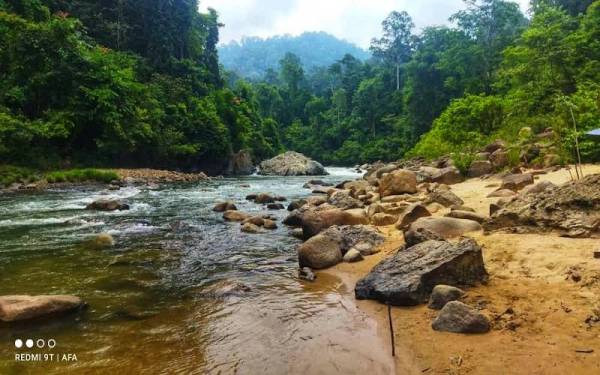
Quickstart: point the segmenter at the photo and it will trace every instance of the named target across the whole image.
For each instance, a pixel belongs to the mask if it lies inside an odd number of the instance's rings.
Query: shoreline
[[[530,373],[535,374],[587,374],[600,372],[600,333],[598,324],[594,325],[594,316],[600,319],[600,261],[593,258],[593,250],[600,250],[598,240],[593,238],[577,239],[560,237],[555,233],[514,234],[496,232],[487,234],[479,233],[469,235],[482,246],[485,265],[490,275],[490,282],[466,290],[465,302],[479,307],[490,319],[492,326],[490,333],[469,335],[433,331],[430,324],[438,312],[423,305],[412,307],[392,307],[396,345],[395,370],[397,374],[441,373],[462,374]],[[357,280],[365,276],[375,264],[391,254],[404,243],[401,232],[391,226],[378,228],[387,236],[381,252],[358,263],[341,263],[323,272],[340,277],[352,290]],[[451,190],[480,214],[488,215],[489,204],[498,198],[485,198],[496,187],[485,187],[500,181],[493,177],[489,179],[473,178],[451,186]],[[386,306],[375,301],[359,301],[354,299],[356,306],[377,322],[379,338],[385,343],[385,352],[391,356],[390,332]],[[550,181],[559,185],[570,180],[568,170],[562,169],[536,177],[536,181]],[[599,165],[586,165],[583,170],[587,175],[600,172]],[[575,281],[570,277],[574,272],[578,275]],[[433,216],[444,215],[442,210]]]
[[[117,175],[118,179],[111,181],[88,180],[76,181],[49,182],[45,177],[35,181],[23,182],[16,182],[7,187],[0,188],[0,194],[15,194],[33,192],[38,192],[53,188],[68,188],[102,186],[113,187],[115,191],[119,187],[131,184],[148,184],[198,182],[213,179],[202,172],[196,173],[189,173],[158,169],[145,168],[135,169],[116,168],[114,169],[109,168],[105,169],[97,169],[98,171],[113,172]]]

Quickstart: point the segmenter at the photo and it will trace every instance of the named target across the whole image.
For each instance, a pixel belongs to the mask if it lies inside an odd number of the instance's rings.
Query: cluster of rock
[[[490,207],[491,215],[484,225],[487,230],[494,230],[508,228],[523,230],[560,230],[568,237],[590,237],[600,234],[600,174],[588,176],[578,181],[569,182],[561,186],[557,186],[549,182],[541,182],[523,189],[519,194],[514,194],[497,202]]]
[[[406,306],[424,303],[431,299],[430,306],[442,310],[433,325],[435,329],[457,332],[486,332],[489,328],[489,321],[480,312],[456,300],[462,295],[452,298],[455,287],[464,287],[487,281],[488,276],[484,266],[481,249],[473,239],[461,238],[466,233],[480,231],[487,218],[464,206],[464,202],[450,190],[449,185],[463,181],[459,171],[446,159],[444,163],[435,166],[424,166],[418,162],[408,166],[405,162],[372,166],[361,180],[343,182],[335,186],[324,186],[314,179],[305,185],[314,194],[304,199],[291,202],[288,208],[291,212],[282,223],[297,228],[297,235],[306,241],[296,247],[302,274],[312,274],[311,269],[327,268],[344,261],[352,263],[377,252],[385,239],[377,227],[392,226],[404,232],[406,245],[393,256],[384,260],[356,285],[355,294],[358,299],[374,299],[390,305]],[[445,216],[432,216],[440,210],[448,211]],[[456,237],[461,239],[457,243],[448,242]],[[438,293],[432,293],[438,285]],[[460,320],[454,319],[458,313]]]
[[[264,175],[291,176],[319,176],[328,174],[323,166],[319,163],[299,153],[290,151],[279,155],[273,158],[260,163],[259,174]]]
[[[128,184],[150,184],[184,182],[196,182],[208,180],[208,176],[202,172],[196,173],[186,173],[173,171],[149,169],[118,169],[114,171],[119,175],[122,182]]]
[[[418,233],[422,230],[434,232],[442,239],[457,237],[469,232],[482,230],[480,223],[486,219],[464,207],[464,202],[449,189],[448,185],[434,181],[459,182],[463,179],[456,177],[457,170],[450,165],[438,170],[429,167],[427,176],[401,167],[398,163],[377,166],[368,171],[363,179],[354,181],[346,181],[334,186],[326,186],[317,180],[310,180],[304,187],[312,190],[313,195],[303,199],[291,202],[288,208],[291,212],[282,223],[295,228],[294,235],[306,241],[297,248],[301,267],[320,269],[330,267],[342,261],[356,261],[377,251],[377,246],[381,243],[383,238],[376,227],[395,225],[397,229]],[[445,217],[431,217],[433,212],[448,207],[454,209]],[[361,233],[360,239],[353,242],[339,242],[344,238],[356,238],[347,233]]]
[[[238,210],[234,202],[230,201],[218,202],[213,208],[213,211],[223,213],[223,220],[230,222],[239,222],[241,226],[240,230],[245,233],[255,234],[259,233],[263,233],[263,229],[270,230],[274,230],[278,228],[275,217],[268,214],[252,215]],[[261,193],[257,194],[250,194],[245,198],[256,203],[265,205],[268,210],[278,210],[286,208],[280,202],[286,201],[285,197],[272,195],[268,193]]]
[[[519,152],[514,157],[518,156],[518,163],[521,167],[525,167],[537,169],[552,167],[561,164],[561,159],[557,153],[558,151],[554,141],[556,137],[552,129],[547,129],[533,137],[531,128],[523,128],[521,131],[524,140],[519,144],[512,147],[513,153]],[[517,160],[510,160],[511,155],[510,151],[511,149],[503,140],[497,140],[482,149],[476,156],[476,158],[471,164],[468,173],[468,177],[479,177],[491,174],[507,167],[512,163],[516,164]]]

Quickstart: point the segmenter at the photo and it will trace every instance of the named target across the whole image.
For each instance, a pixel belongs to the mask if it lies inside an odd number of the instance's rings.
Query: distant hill
[[[268,38],[250,37],[243,38],[241,42],[234,41],[219,47],[219,55],[220,61],[227,70],[231,70],[246,78],[261,78],[270,67],[277,70],[279,60],[288,52],[295,53],[301,60],[306,70],[316,67],[330,65],[348,53],[359,59],[364,60],[370,58],[370,53],[349,42],[339,39],[325,32],[306,32],[298,36],[283,35]]]

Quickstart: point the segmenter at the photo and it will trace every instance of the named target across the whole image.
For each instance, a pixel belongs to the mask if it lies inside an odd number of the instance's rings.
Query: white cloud
[[[256,36],[265,37],[282,34],[297,35],[305,31],[324,31],[357,44],[363,47],[368,47],[370,39],[377,36],[381,33],[381,21],[393,10],[405,10],[410,14],[418,28],[434,25],[447,24],[449,16],[465,6],[462,0],[201,0],[201,10],[211,7],[219,12],[221,21],[226,25],[221,31],[221,42],[227,42],[240,39],[244,36]],[[524,12],[527,8],[530,0],[518,0]]]

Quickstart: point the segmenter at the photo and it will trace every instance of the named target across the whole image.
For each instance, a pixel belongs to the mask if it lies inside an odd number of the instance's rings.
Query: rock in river
[[[260,165],[260,169],[259,174],[264,175],[295,176],[319,176],[328,174],[323,166],[319,163],[299,153],[290,151],[279,155],[269,160],[263,161]]]
[[[0,321],[9,322],[13,322],[53,316],[73,311],[85,306],[85,304],[79,297],[66,295],[42,295],[38,296],[20,295],[14,295],[10,296],[0,296]]]
[[[440,284],[451,285],[470,285],[487,280],[488,275],[484,266],[481,249],[473,239],[464,239],[455,245],[445,241],[426,241],[405,250],[398,252],[393,256],[382,261],[365,277],[356,284],[355,293],[357,299],[371,299],[397,306],[411,306],[426,302],[435,286]]]
[[[86,208],[88,210],[107,211],[124,210],[129,210],[129,205],[124,203],[119,200],[101,199],[93,202],[87,205]]]
[[[368,224],[368,219],[364,216],[359,216],[355,215],[351,212],[345,211],[338,209],[331,209],[327,210],[321,211],[308,210],[300,216],[300,226],[302,227],[304,235],[304,239],[308,239],[316,235],[322,231],[334,225],[349,225]]]
[[[229,201],[224,201],[226,202],[221,202],[216,204],[213,208],[214,213],[215,212],[223,212],[231,210],[233,211],[238,210],[236,206],[233,202]]]
[[[251,217],[252,216],[248,214],[243,212],[230,210],[228,211],[227,211],[223,214],[223,218],[227,221],[243,221]]]
[[[364,248],[368,245],[372,249],[378,246],[384,242],[385,238],[378,230],[372,227],[361,225],[356,225],[352,226],[334,226],[311,238],[297,248],[300,267],[309,267],[315,269],[323,269],[333,266],[342,261],[344,255],[351,249],[359,244]],[[360,254],[361,250],[355,249]],[[374,250],[369,251],[373,254]],[[365,249],[365,253],[369,252]]]
[[[438,316],[432,323],[432,328],[437,331],[443,331],[457,333],[484,333],[489,331],[490,325],[489,321],[487,317],[471,307],[459,301],[453,301],[447,303],[440,312]]]

